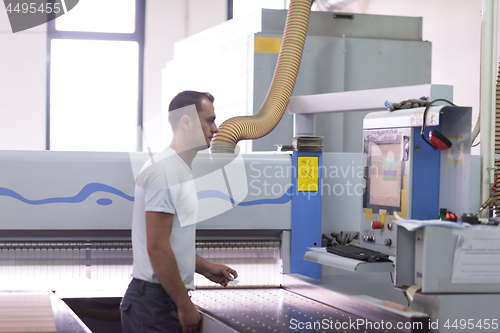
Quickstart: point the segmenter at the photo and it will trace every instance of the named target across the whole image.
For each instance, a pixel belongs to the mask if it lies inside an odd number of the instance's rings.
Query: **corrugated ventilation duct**
[[[257,139],[266,135],[274,129],[281,119],[285,111],[294,88],[295,83],[298,73],[307,31],[311,5],[311,0],[291,0],[290,6],[287,17],[282,43],[276,68],[269,92],[263,104],[258,112],[252,116],[240,116],[231,118],[222,123],[217,134],[212,143],[212,152],[227,153],[234,153],[234,149],[237,143],[241,140]]]

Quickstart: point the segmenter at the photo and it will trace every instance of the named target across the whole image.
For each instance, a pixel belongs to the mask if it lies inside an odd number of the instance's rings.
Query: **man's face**
[[[205,139],[207,144],[207,148],[209,148],[212,140],[214,136],[218,131],[215,121],[216,117],[214,111],[214,106],[212,102],[206,98],[202,98],[201,110],[198,114],[202,129],[203,133]]]

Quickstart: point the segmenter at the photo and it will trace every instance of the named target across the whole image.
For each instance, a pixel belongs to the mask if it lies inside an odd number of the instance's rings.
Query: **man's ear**
[[[183,127],[185,129],[189,128],[190,122],[191,121],[189,116],[185,115],[183,115],[180,120],[179,125]]]

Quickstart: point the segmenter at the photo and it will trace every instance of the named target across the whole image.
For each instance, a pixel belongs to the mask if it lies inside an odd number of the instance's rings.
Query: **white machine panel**
[[[0,155],[0,171],[3,176],[0,182],[0,205],[2,212],[0,219],[0,230],[128,230],[131,226],[135,179],[146,160],[150,157],[148,153],[57,152],[53,151],[2,151]],[[203,152],[194,160],[193,167],[202,215],[198,227],[202,229],[291,229],[291,155],[284,153],[269,154],[213,155]]]

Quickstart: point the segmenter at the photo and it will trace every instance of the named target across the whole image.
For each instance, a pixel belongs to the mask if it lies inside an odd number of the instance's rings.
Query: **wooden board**
[[[50,297],[48,293],[43,294],[25,293],[7,293],[5,294],[0,294],[0,333],[31,333],[35,332],[42,333],[57,333]]]

